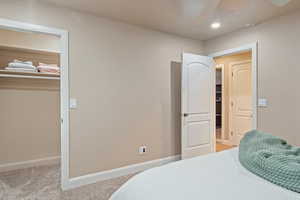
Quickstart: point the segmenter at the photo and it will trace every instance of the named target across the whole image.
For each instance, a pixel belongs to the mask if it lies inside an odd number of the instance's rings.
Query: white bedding
[[[238,161],[238,148],[230,150],[176,162],[163,166],[154,168],[141,173],[135,176],[126,183],[118,190],[113,194],[110,200],[222,200],[300,200],[300,194],[285,189],[266,181],[246,170]]]

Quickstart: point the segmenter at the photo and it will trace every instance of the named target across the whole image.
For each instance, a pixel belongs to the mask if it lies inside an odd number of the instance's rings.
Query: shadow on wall
[[[181,154],[181,67],[182,63],[178,62],[171,61],[170,72],[171,77],[170,80],[171,96],[170,94],[171,100],[171,132],[174,136],[173,140],[173,144],[175,144],[175,150],[177,154]]]

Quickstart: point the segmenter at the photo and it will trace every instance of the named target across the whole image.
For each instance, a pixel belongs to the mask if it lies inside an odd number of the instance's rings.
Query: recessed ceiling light
[[[221,24],[220,22],[215,22],[211,24],[211,28],[216,29],[220,28]]]

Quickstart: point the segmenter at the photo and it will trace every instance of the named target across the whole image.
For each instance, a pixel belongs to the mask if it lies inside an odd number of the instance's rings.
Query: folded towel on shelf
[[[24,64],[33,65],[32,61],[23,61],[16,59],[15,58],[13,62],[16,63],[20,63]]]
[[[39,66],[37,66],[37,70],[42,73],[48,73],[59,74],[60,72],[60,68],[55,64],[49,64],[39,63]]]
[[[16,59],[12,62],[8,63],[8,67],[11,68],[15,68],[32,69],[36,70],[36,69],[35,65],[34,67],[31,61],[21,61]]]
[[[17,68],[11,67],[7,67],[4,69],[8,71],[21,72],[37,72],[37,70],[32,68]]]
[[[10,63],[9,62],[8,67],[13,68],[23,68],[32,69],[36,69],[35,66],[30,65],[21,63]]]

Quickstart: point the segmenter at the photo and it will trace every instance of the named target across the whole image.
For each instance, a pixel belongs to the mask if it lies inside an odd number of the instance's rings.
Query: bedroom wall
[[[70,111],[70,175],[73,177],[115,168],[174,155],[180,154],[180,78],[181,52],[204,53],[203,43],[201,42],[117,22],[83,13],[39,3],[34,1],[1,0],[0,17],[65,29],[69,31],[70,53],[70,96],[78,100],[78,109]],[[138,147],[146,144],[149,152],[141,157],[138,153]]]
[[[60,156],[60,135],[59,112],[59,81],[21,79],[9,78],[0,78],[0,108],[1,112],[0,117],[0,171],[9,169],[7,168],[2,168],[3,165],[12,164],[34,160]],[[0,29],[0,46],[11,46],[58,51],[59,49],[59,38],[52,36],[40,34],[20,32]],[[7,62],[17,58],[24,58],[25,60],[40,61],[45,61],[41,55],[12,50],[8,51],[0,48],[0,70],[7,66]],[[57,56],[48,56],[48,60],[55,62],[57,61]]]
[[[300,11],[289,15],[283,16],[250,28],[231,33],[205,42],[205,48],[207,54],[240,46],[258,41],[258,97],[268,99],[268,108],[258,108],[258,128],[262,130],[284,138],[293,144],[300,145],[300,135],[298,132],[300,121],[299,115],[300,108],[297,104],[300,100],[300,93],[298,92],[300,83],[299,78],[300,69],[299,65],[300,41]]]
[[[231,75],[230,76],[229,64],[233,62],[237,62],[247,60],[251,60],[251,52],[245,52],[247,53],[243,53],[226,56],[219,57],[214,59],[217,65],[218,64],[224,64],[225,86],[224,91],[225,89],[225,99],[226,105],[225,109],[228,111],[230,107],[229,98],[229,79]],[[225,134],[226,138],[224,139],[228,139],[229,137],[229,112],[226,112],[225,110],[225,124],[222,124],[225,130]]]

